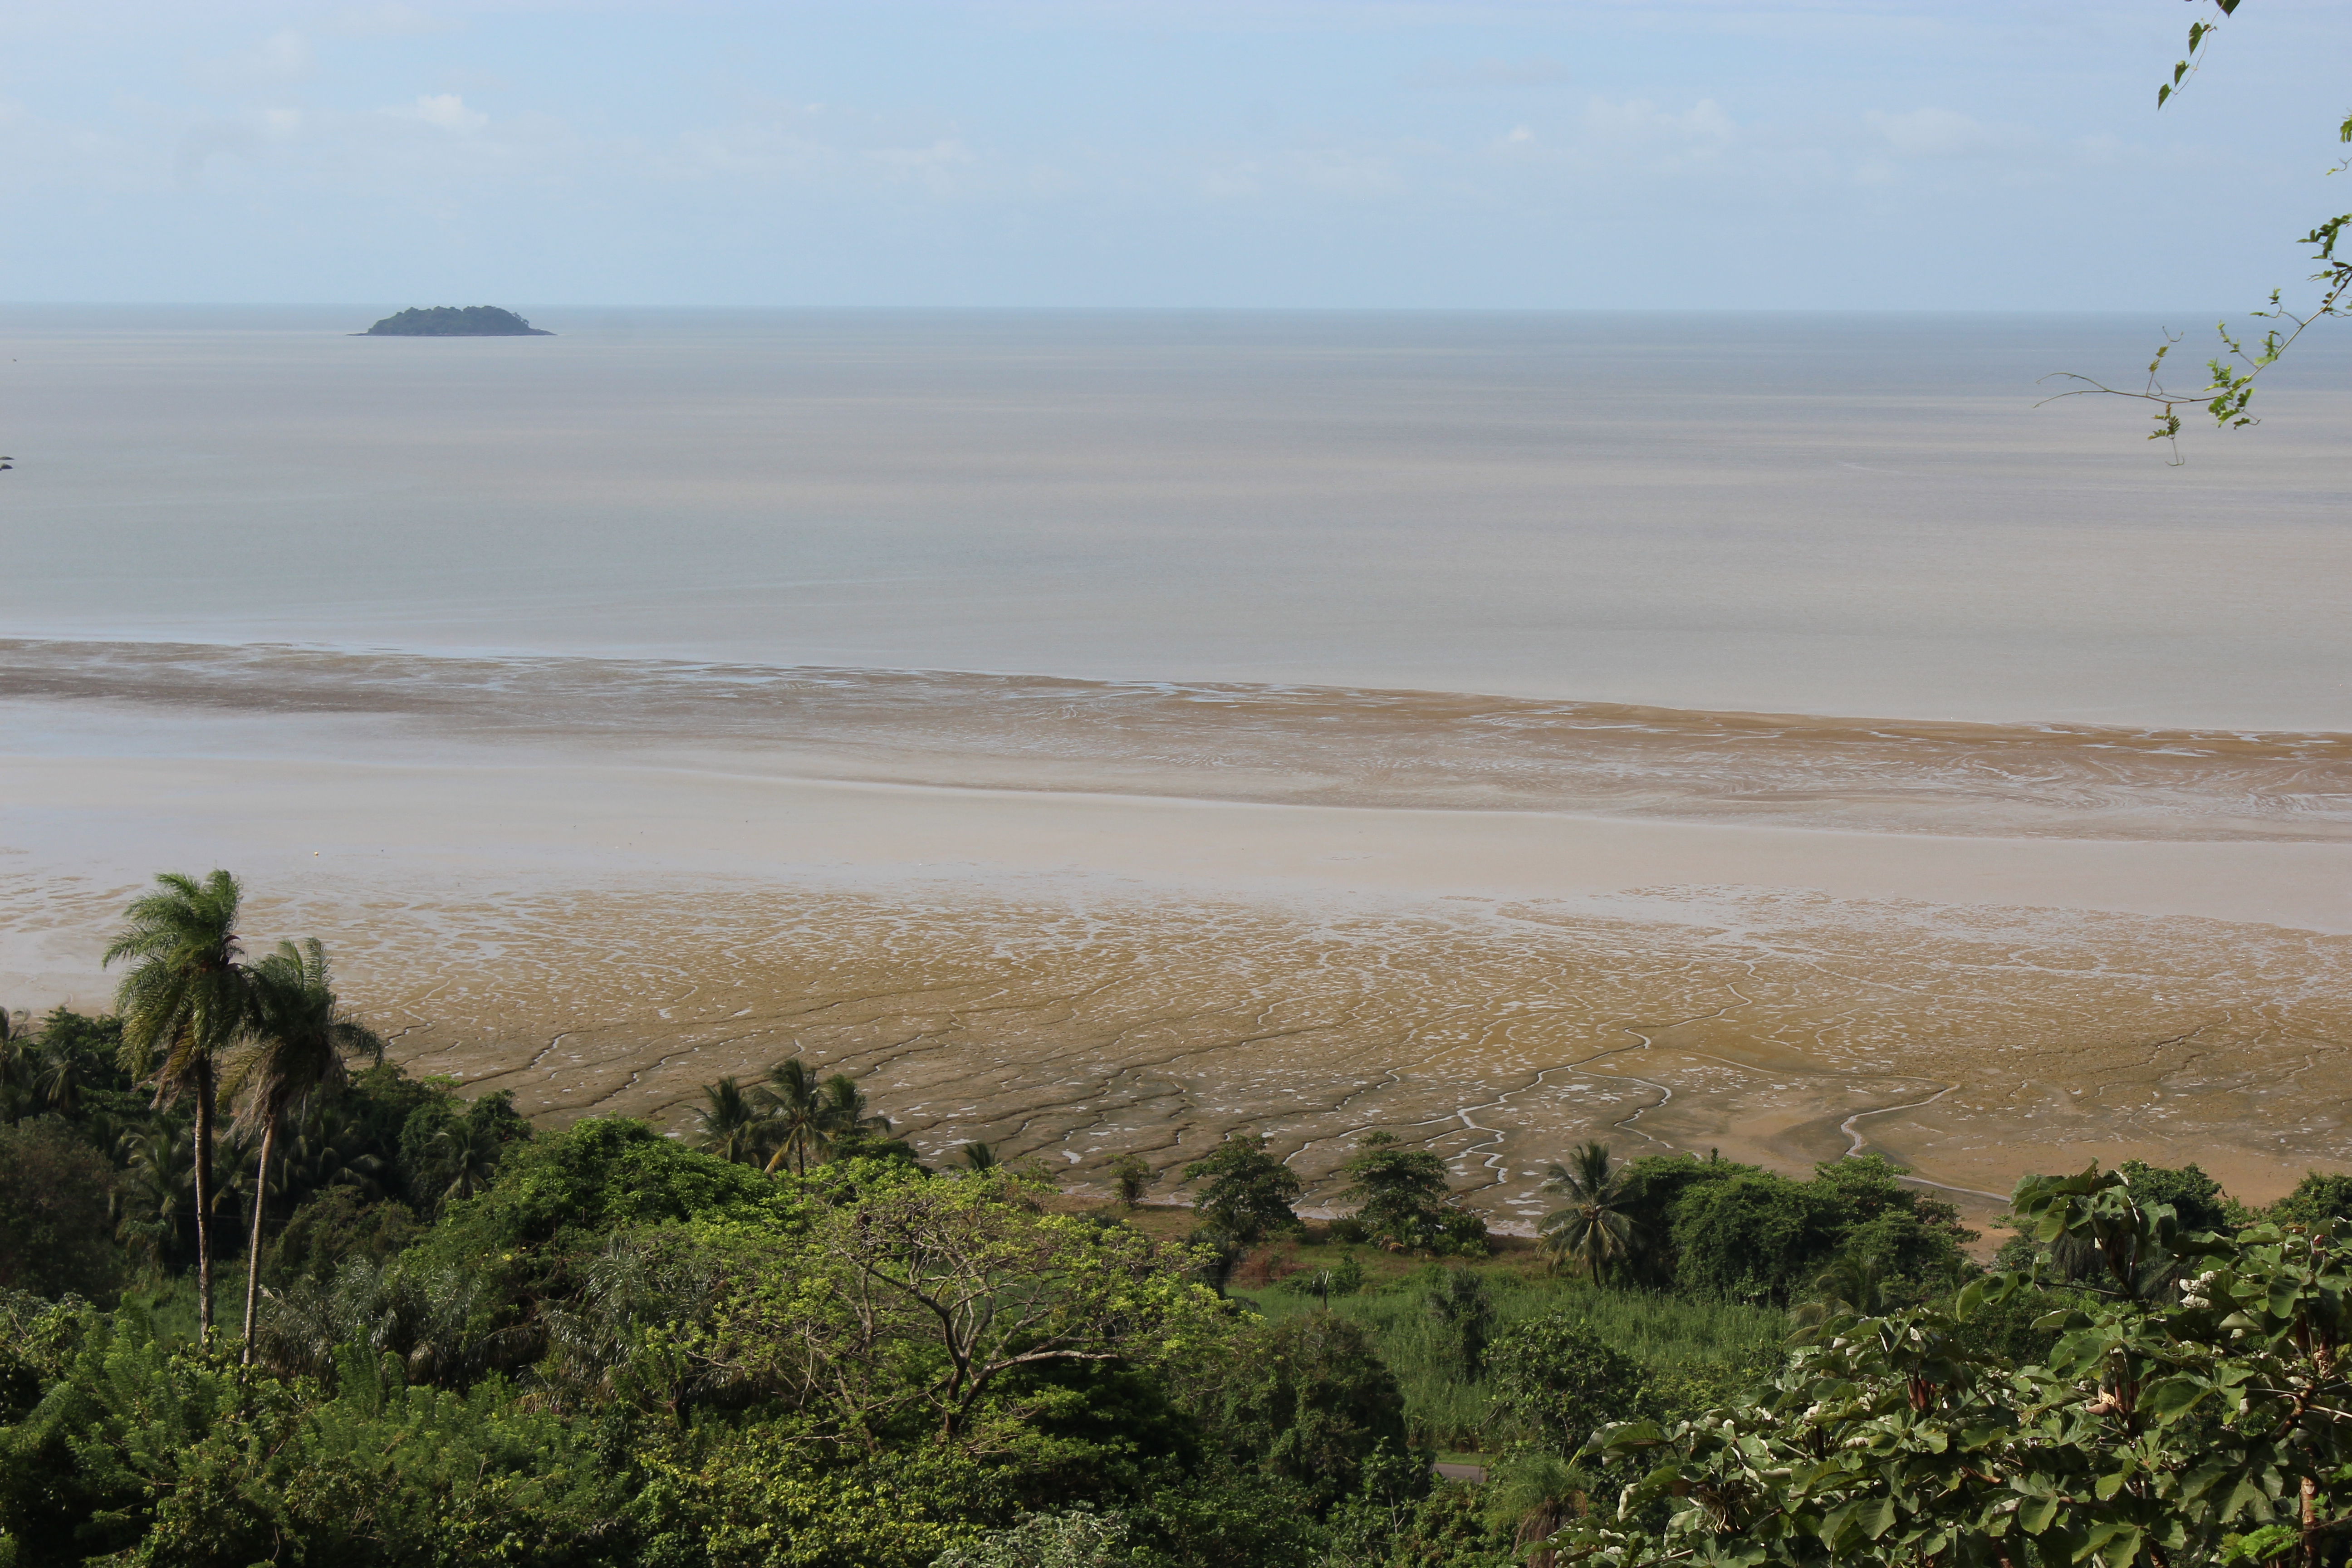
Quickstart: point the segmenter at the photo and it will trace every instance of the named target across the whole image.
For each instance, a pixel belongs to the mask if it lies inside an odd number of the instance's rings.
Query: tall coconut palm
[[[1541,1189],[1567,1197],[1568,1203],[1538,1222],[1542,1252],[1555,1263],[1571,1262],[1600,1281],[1633,1261],[1648,1237],[1631,1212],[1631,1194],[1622,1172],[1613,1168],[1607,1146],[1589,1142],[1573,1152],[1568,1166],[1550,1164]]]
[[[253,1184],[243,1334],[243,1359],[249,1364],[254,1355],[263,1229],[272,1154],[289,1113],[341,1085],[347,1076],[346,1058],[357,1056],[381,1062],[384,1047],[381,1037],[349,1015],[335,993],[324,948],[315,938],[299,944],[286,942],[251,969],[252,1010],[248,1026],[249,1041],[231,1063],[227,1087],[237,1101],[236,1130],[259,1129],[261,1138]]]
[[[793,1057],[771,1068],[767,1082],[758,1092],[773,1124],[778,1144],[765,1169],[773,1173],[790,1159],[796,1173],[804,1173],[810,1157],[817,1152],[826,1136],[824,1095],[819,1081],[801,1058]]]
[[[244,1034],[251,1015],[251,985],[236,931],[242,890],[232,875],[217,868],[201,881],[179,872],[157,875],[157,890],[136,900],[126,909],[125,924],[103,956],[102,964],[130,963],[117,990],[116,1006],[122,1022],[121,1063],[137,1079],[152,1084],[158,1106],[185,1100],[193,1103],[200,1335],[208,1342],[213,1322],[213,1271],[209,1226],[213,1124],[221,1056]]]
[[[707,1104],[698,1110],[697,1143],[699,1148],[731,1163],[760,1163],[769,1129],[764,1119],[732,1075],[703,1087]]]

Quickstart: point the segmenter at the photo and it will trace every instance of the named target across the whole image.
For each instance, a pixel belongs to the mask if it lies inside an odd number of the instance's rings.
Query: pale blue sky
[[[2352,78],[2352,12],[2321,0],[2248,0],[2189,96],[2158,115],[2153,91],[2197,13],[2178,0],[1811,0],[1397,4],[1303,0],[984,4],[226,4],[19,3],[0,13],[0,299],[36,300],[505,302],[520,305],[948,305],[2239,310],[2309,270],[2290,237],[2351,199],[2352,174],[2325,179]]]

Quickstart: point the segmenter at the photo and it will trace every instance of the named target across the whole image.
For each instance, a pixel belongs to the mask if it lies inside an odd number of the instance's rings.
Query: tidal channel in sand
[[[2065,837],[2044,790],[2005,835],[1993,791],[1969,836],[1753,825],[1733,800],[1717,820],[1363,805],[1198,798],[1058,787],[960,788],[809,776],[837,756],[733,734],[610,742],[500,730],[415,707],[374,712],[158,700],[147,691],[12,700],[0,715],[26,744],[0,759],[0,984],[12,999],[97,1001],[96,955],[121,904],[156,866],[235,866],[258,893],[254,930],[326,937],[355,1001],[391,1027],[402,1060],[515,1095],[534,1117],[627,1111],[685,1130],[701,1084],[794,1054],[851,1073],[928,1153],[975,1137],[1092,1179],[1129,1149],[1169,1169],[1231,1131],[1265,1132],[1328,1201],[1334,1169],[1365,1131],[1388,1130],[1443,1151],[1471,1199],[1507,1224],[1538,1211],[1540,1168],[1586,1136],[1631,1149],[1714,1150],[1792,1170],[1857,1149],[1885,1152],[1985,1212],[2021,1170],[2193,1157],[2249,1198],[2284,1191],[2306,1167],[2352,1163],[2344,1042],[2352,1036],[2352,842],[2345,837],[2343,762],[2314,738],[2240,736],[2217,748],[2233,780],[2165,840],[2102,837],[2098,825],[2163,781],[2179,796],[2181,745],[2126,746]],[[2245,769],[2293,768],[2303,787],[2250,805]],[[1778,809],[1847,812],[1831,775]],[[2050,741],[2051,760],[2103,739],[2077,731]],[[1901,742],[1875,772],[1904,776]]]
[[[1129,1147],[1168,1168],[1231,1131],[1264,1131],[1328,1199],[1334,1168],[1367,1128],[1428,1142],[1498,1218],[1533,1213],[1537,1172],[1580,1139],[1748,1156],[1786,1169],[1869,1148],[1970,1194],[2090,1159],[2198,1160],[2250,1199],[2352,1158],[2343,1056],[2352,997],[2352,544],[2341,437],[2352,403],[2352,342],[2311,338],[2266,375],[2264,425],[2171,469],[2093,401],[2035,407],[2047,372],[2125,373],[2180,321],[2116,318],[1120,312],[530,312],[558,337],[436,342],[349,337],[382,309],[0,310],[12,470],[1,485],[0,1003],[100,1002],[97,959],[125,900],[158,868],[236,868],[257,896],[252,936],[317,934],[410,1065],[513,1092],[535,1117],[638,1111],[683,1131],[700,1084],[799,1052],[860,1080],[928,1152],[978,1137],[1091,1178]]]

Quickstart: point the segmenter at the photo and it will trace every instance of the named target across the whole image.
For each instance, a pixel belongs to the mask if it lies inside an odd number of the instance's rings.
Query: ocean
[[[247,879],[252,942],[322,936],[345,991],[412,1068],[503,1089],[542,1121],[625,1111],[689,1137],[701,1084],[794,1055],[858,1079],[922,1151],[976,1136],[1089,1183],[1122,1151],[1176,1164],[1234,1131],[1266,1135],[1327,1202],[1358,1135],[1378,1128],[1443,1153],[1463,1199],[1511,1224],[1539,1209],[1542,1165],[1588,1136],[1630,1149],[1711,1150],[1789,1170],[1869,1148],[1987,1209],[2022,1170],[2194,1158],[2251,1200],[2352,1158],[2352,353],[2323,326],[2268,378],[2253,430],[2192,434],[2176,468],[2132,404],[2049,396],[2056,371],[2128,381],[2177,320],[2063,317],[533,310],[554,338],[415,341],[351,336],[393,307],[0,310],[0,1006],[102,1005],[106,936],[152,871],[226,866]]]
[[[354,338],[378,307],[324,309],[17,308],[0,313],[0,429],[17,467],[0,486],[0,626],[13,637],[724,661],[744,667],[907,670],[1471,693],[1731,712],[2352,731],[2351,345],[2318,334],[2278,368],[2257,430],[2195,437],[2181,468],[2141,438],[2142,409],[2102,397],[2035,406],[2067,370],[2127,383],[2170,322],[2142,318],[1517,314],[536,311],[556,338],[425,340]]]

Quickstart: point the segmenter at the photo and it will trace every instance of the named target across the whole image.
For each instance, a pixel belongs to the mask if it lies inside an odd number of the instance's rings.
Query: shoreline
[[[704,1082],[796,1052],[857,1074],[921,1148],[971,1135],[1052,1157],[1083,1181],[1111,1144],[1165,1138],[1171,1158],[1238,1128],[1265,1130],[1316,1184],[1333,1141],[1384,1125],[1440,1151],[1498,1223],[1522,1215],[1541,1162],[1586,1135],[1729,1153],[1790,1171],[1848,1152],[1854,1131],[1934,1184],[1988,1194],[2030,1165],[2198,1159],[2251,1198],[2285,1189],[2306,1166],[2351,1166],[2352,1085],[2352,843],[1948,837],[1492,810],[1369,807],[793,779],[529,742],[413,756],[396,726],[311,714],[155,726],[142,712],[98,706],[79,755],[0,756],[0,998],[102,993],[94,958],[123,900],[156,868],[227,866],[247,879],[264,933],[324,937],[350,989],[415,1067],[508,1089],[541,1121],[617,1110],[676,1124]],[[235,756],[203,753],[230,731],[268,742]]]

